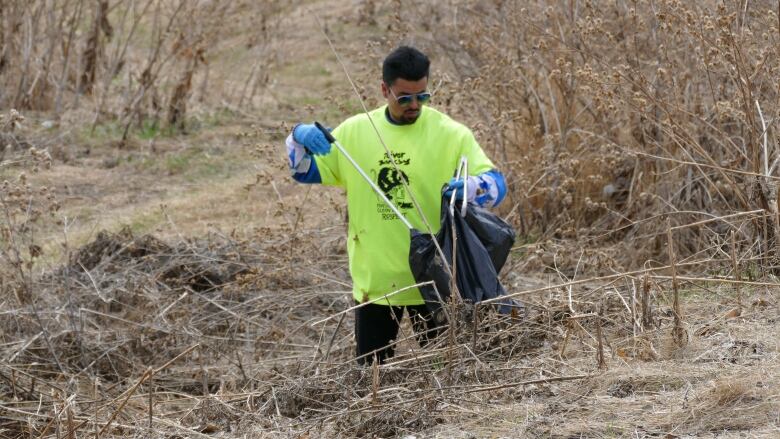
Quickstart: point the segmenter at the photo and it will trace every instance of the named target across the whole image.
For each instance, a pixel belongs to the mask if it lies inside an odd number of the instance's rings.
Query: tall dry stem
[[[672,229],[669,220],[667,220],[667,244],[669,260],[669,264],[671,269],[671,282],[673,293],[673,303],[672,308],[674,320],[672,333],[675,344],[679,347],[683,347],[687,342],[687,337],[683,323],[683,318],[680,300],[679,299],[679,289],[677,277],[677,264]]]

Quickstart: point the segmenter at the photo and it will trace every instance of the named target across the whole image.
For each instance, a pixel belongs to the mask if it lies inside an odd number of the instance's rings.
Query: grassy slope
[[[329,96],[344,96],[350,91],[344,76],[309,10],[318,11],[329,28],[340,51],[350,52],[369,36],[372,30],[345,23],[340,19],[351,9],[340,2],[324,1],[290,9],[278,18],[277,38],[269,47],[275,61],[269,63],[269,85],[260,91],[251,108],[206,109],[194,104],[188,134],[172,134],[149,126],[135,130],[129,147],[120,150],[115,146],[122,129],[110,123],[100,125],[92,132],[88,115],[67,114],[58,128],[42,135],[62,137],[64,146],[57,146],[53,168],[36,176],[37,182],[56,188],[61,197],[64,215],[68,218],[67,234],[70,245],[77,246],[87,242],[101,229],[116,230],[127,225],[136,233],[152,232],[160,236],[198,237],[210,229],[248,234],[257,227],[276,222],[273,215],[280,200],[292,206],[298,197],[306,196],[307,190],[293,184],[286,169],[284,138],[293,122],[315,119],[336,123],[346,115],[325,99]],[[237,30],[235,38],[220,43],[210,67],[212,77],[221,75],[220,68],[228,69],[253,62],[247,53],[239,53],[233,48],[240,46],[241,33]],[[47,242],[53,244],[62,239],[63,229],[46,230]],[[39,120],[32,114],[28,123],[36,130]],[[261,183],[253,186],[259,173],[263,176]],[[324,190],[328,195],[338,197],[338,192]]]

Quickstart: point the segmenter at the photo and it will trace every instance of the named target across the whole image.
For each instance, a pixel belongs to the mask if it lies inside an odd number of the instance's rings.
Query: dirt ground
[[[193,113],[201,125],[187,134],[138,138],[122,149],[113,146],[110,133],[92,133],[78,122],[84,114],[65,114],[57,128],[41,128],[47,114],[27,114],[30,136],[53,150],[53,166],[32,177],[33,183],[49,186],[60,196],[65,222],[42,231],[46,256],[38,269],[41,299],[29,302],[0,297],[0,437],[317,438],[321,437],[492,438],[514,437],[603,438],[780,437],[780,301],[775,277],[742,286],[699,278],[680,281],[682,340],[674,340],[673,292],[664,271],[591,278],[589,270],[539,268],[552,249],[522,236],[501,278],[508,291],[526,304],[527,317],[506,316],[485,310],[477,330],[470,310],[461,310],[462,325],[433,346],[420,350],[405,323],[396,360],[385,366],[364,369],[354,364],[350,286],[345,249],[344,195],[337,190],[297,185],[289,178],[283,141],[292,123],[316,119],[334,125],[357,107],[349,86],[311,13],[320,13],[346,63],[375,101],[380,95],[375,55],[391,42],[377,25],[358,22],[357,2],[317,1],[290,8],[279,17],[268,86],[251,112],[238,108]],[[553,253],[576,259],[579,244],[562,242]],[[647,282],[647,303],[641,306],[642,282]],[[452,67],[442,59],[441,72]]]

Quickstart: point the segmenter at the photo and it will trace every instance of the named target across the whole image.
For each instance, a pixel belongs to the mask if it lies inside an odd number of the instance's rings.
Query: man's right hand
[[[318,155],[325,155],[329,153],[331,149],[331,145],[326,138],[322,131],[313,124],[298,124],[293,130],[293,139],[298,143],[304,146],[311,154]]]

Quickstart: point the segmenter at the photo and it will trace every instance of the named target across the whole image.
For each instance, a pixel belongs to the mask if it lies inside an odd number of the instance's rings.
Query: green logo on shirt
[[[407,174],[403,171],[394,167],[391,160],[385,155],[379,162],[380,169],[377,175],[377,185],[392,202],[401,210],[411,209],[414,205],[407,200],[407,196],[402,179],[404,179],[410,184]],[[394,162],[400,166],[410,165],[410,159],[406,157],[406,153],[393,153]],[[378,204],[378,210],[384,219],[395,219],[395,216],[389,208],[382,203]]]

